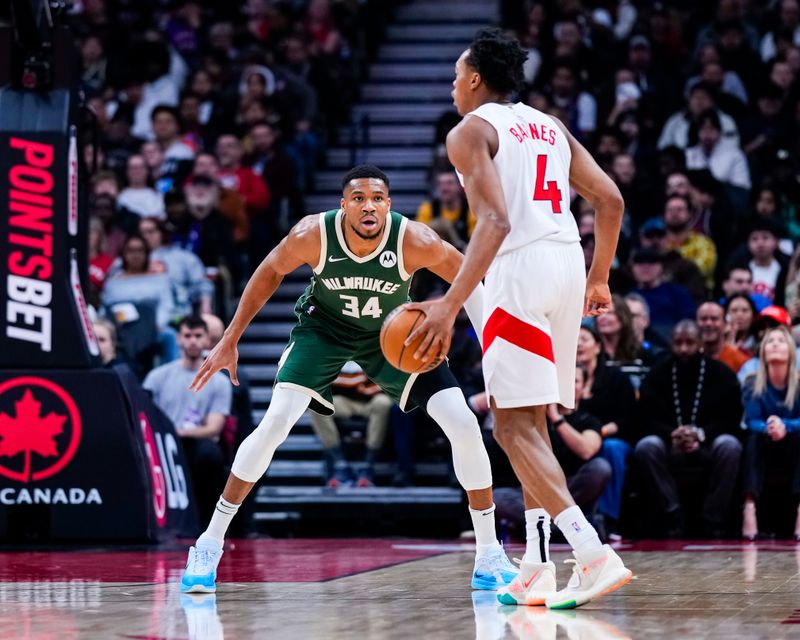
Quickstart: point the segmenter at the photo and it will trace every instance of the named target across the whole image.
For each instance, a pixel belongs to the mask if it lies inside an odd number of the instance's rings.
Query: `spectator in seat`
[[[143,156],[135,154],[128,158],[126,171],[127,187],[121,191],[117,200],[117,205],[141,217],[156,217],[163,218],[165,214],[163,193],[154,189],[149,185],[148,168]]]
[[[728,366],[734,373],[738,372],[749,357],[726,340],[725,329],[725,315],[724,308],[716,302],[707,302],[698,307],[696,321],[699,327],[703,353],[707,356]]]
[[[211,313],[214,290],[206,275],[205,267],[197,255],[178,246],[168,243],[167,229],[163,222],[155,219],[142,219],[139,225],[139,232],[148,245],[151,260],[159,262],[163,265],[172,284],[177,315],[190,315],[195,309],[200,313]]]
[[[751,359],[755,353],[754,327],[757,311],[751,297],[743,293],[736,293],[727,298],[724,308],[725,312],[725,320],[728,324],[729,342],[739,350]]]
[[[221,186],[238,191],[244,198],[247,211],[251,219],[263,217],[270,202],[270,193],[265,182],[250,168],[242,165],[243,148],[241,142],[236,136],[229,134],[223,134],[218,139],[216,145],[216,155],[219,165],[219,181]]]
[[[212,179],[198,174],[192,178],[185,188],[185,194],[187,215],[177,226],[175,238],[180,246],[197,254],[206,267],[218,267],[222,264],[237,264],[233,258],[233,232],[230,224],[217,208],[219,197],[219,189]]]
[[[672,195],[667,198],[664,208],[664,221],[667,228],[666,242],[668,249],[677,251],[680,255],[696,264],[705,278],[706,287],[713,287],[713,276],[717,258],[717,251],[714,242],[707,236],[692,230],[690,226],[692,218],[692,206],[688,197],[677,195]]]
[[[89,219],[89,278],[91,290],[91,303],[96,306],[115,257],[106,252],[105,229],[102,221],[94,216]]]
[[[745,410],[745,422],[749,431],[743,461],[743,470],[745,493],[742,533],[743,538],[754,540],[759,532],[756,503],[764,495],[769,475],[775,476],[777,471],[787,479],[796,505],[800,496],[800,397],[797,392],[800,378],[797,368],[795,343],[786,327],[780,326],[768,330],[762,341],[760,351],[760,363],[757,374],[749,376],[744,388]],[[800,542],[800,509],[795,509],[794,538]]]
[[[172,360],[176,355],[174,331],[169,324],[176,314],[171,281],[163,265],[159,263],[151,263],[150,250],[145,240],[139,235],[131,235],[124,244],[121,257],[121,269],[107,280],[103,292],[103,301],[106,307],[111,307],[117,303],[126,302],[134,303],[147,302],[155,305],[156,324],[160,335],[163,357]]]
[[[195,160],[193,172],[188,181],[189,182],[196,176],[204,176],[211,179],[217,186],[219,194],[217,208],[230,223],[232,230],[234,243],[245,245],[249,235],[250,223],[243,195],[236,190],[221,185],[219,176],[220,168],[216,156],[210,153],[199,153]]]
[[[664,280],[685,287],[697,303],[704,301],[707,297],[707,287],[705,278],[696,263],[684,257],[676,250],[668,249],[667,227],[662,217],[648,219],[639,229],[639,243],[641,248],[655,250],[662,258]]]
[[[700,115],[710,110],[714,110],[718,117],[722,134],[722,139],[739,147],[739,134],[735,119],[716,108],[713,88],[704,82],[698,82],[689,89],[686,109],[673,114],[665,123],[658,141],[658,148],[663,149],[672,146],[685,150],[690,145],[690,131],[693,125],[698,122]]]
[[[630,380],[616,368],[607,366],[606,360],[602,353],[602,343],[599,333],[587,326],[580,328],[576,358],[578,365],[584,369],[585,376],[580,399],[581,408],[602,422],[600,432],[603,439],[601,455],[612,467],[612,475],[609,485],[601,497],[598,509],[604,520],[606,530],[612,534],[618,530],[623,488],[627,467],[627,460],[638,437],[633,422],[636,409],[636,395]]]
[[[181,137],[179,112],[176,107],[165,105],[158,105],[153,109],[151,116],[153,131],[156,142],[163,154],[163,165],[161,169],[162,175],[174,176],[177,183],[181,182],[189,175],[194,159],[194,151],[182,141]]]
[[[435,172],[435,192],[433,198],[422,203],[418,208],[416,217],[417,221],[430,225],[435,221],[443,227],[443,237],[456,247],[463,250],[468,242],[476,223],[476,217],[469,207],[466,196],[455,172],[451,167]]]
[[[790,315],[786,309],[773,305],[766,308],[757,315],[753,322],[754,349],[756,355],[746,362],[741,368],[738,373],[738,379],[743,387],[748,377],[757,372],[760,360],[757,354],[760,348],[761,342],[767,330],[782,325],[791,331],[792,330],[791,319]],[[798,355],[798,361],[800,364],[800,352]]]
[[[641,381],[646,374],[652,362],[650,358],[650,352],[642,348],[642,343],[638,341],[633,325],[633,319],[631,311],[623,297],[615,294],[612,299],[608,312],[597,317],[595,321],[597,330],[600,335],[604,354],[609,365],[617,368],[628,377],[636,390],[640,387]]]
[[[189,316],[180,321],[178,337],[180,357],[151,371],[144,380],[143,387],[151,392],[154,401],[169,418],[181,439],[190,469],[200,521],[210,517],[225,481],[226,470],[224,457],[219,441],[226,418],[231,413],[232,391],[230,381],[220,372],[214,375],[198,393],[189,388],[203,361],[209,342],[207,326],[200,316]]]
[[[367,418],[365,463],[360,469],[355,483],[360,487],[374,487],[374,468],[378,453],[383,444],[388,426],[390,414],[393,402],[378,386],[368,380],[362,369],[355,362],[347,362],[333,384],[333,400],[336,416],[346,419],[355,416]],[[311,423],[322,444],[327,472],[327,487],[335,487],[351,483],[353,475],[344,457],[337,426],[332,416],[323,416],[311,411]]]
[[[778,239],[775,224],[768,220],[760,219],[752,222],[749,232],[745,251],[740,250],[735,257],[737,264],[746,263],[753,276],[752,291],[763,296],[775,305],[784,306],[786,285],[790,258],[778,250]]]
[[[771,305],[770,299],[760,294],[753,291],[753,274],[749,266],[745,265],[735,265],[729,268],[726,276],[722,283],[722,289],[725,296],[720,300],[720,304],[727,305],[727,301],[735,295],[742,294],[746,295],[752,302],[758,312]]]
[[[552,449],[566,476],[569,490],[575,501],[586,514],[594,514],[598,499],[611,481],[612,473],[611,465],[603,458],[598,455],[602,446],[601,421],[583,408],[581,402],[587,378],[585,369],[578,364],[575,375],[575,389],[576,405],[575,409],[568,409],[556,404],[549,405],[547,410],[549,433]]]
[[[642,248],[636,251],[632,257],[632,271],[636,286],[635,292],[641,295],[647,302],[650,309],[653,329],[664,335],[668,335],[671,328],[680,320],[694,317],[696,309],[694,301],[686,288],[677,284],[664,281],[663,257],[653,249]]]
[[[98,346],[100,358],[104,367],[110,368],[117,364],[121,364],[125,362],[117,353],[117,333],[113,322],[104,318],[99,318],[92,323],[93,329]]]
[[[659,358],[668,347],[668,344],[656,333],[650,329],[650,311],[649,306],[644,298],[639,294],[633,292],[626,295],[624,299],[627,304],[631,314],[634,333],[637,341],[643,351],[649,353],[648,358],[651,362],[655,362]]]
[[[672,333],[672,355],[653,367],[642,387],[640,402],[644,430],[647,434],[635,447],[634,454],[643,482],[645,504],[653,506],[661,516],[660,531],[666,537],[680,537],[684,530],[684,518],[677,481],[695,468],[703,474],[705,483],[702,517],[705,533],[713,537],[724,535],[733,501],[742,448],[737,436],[741,417],[741,393],[736,377],[728,367],[702,354],[699,328],[693,320],[685,320],[678,323]]]

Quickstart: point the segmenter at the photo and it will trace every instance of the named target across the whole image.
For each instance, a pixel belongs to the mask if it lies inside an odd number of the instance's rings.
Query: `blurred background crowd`
[[[800,536],[800,414],[796,342],[800,334],[800,9],[799,0],[720,0],[705,3],[602,0],[500,1],[501,23],[529,53],[519,99],[562,120],[618,185],[625,199],[623,230],[612,275],[613,311],[581,328],[575,382],[580,403],[575,411],[550,407],[551,441],[579,504],[592,514],[603,535]],[[155,368],[211,347],[232,313],[237,295],[258,263],[305,210],[328,145],[337,143],[395,7],[404,3],[373,0],[249,0],[242,2],[80,0],[69,15],[80,48],[83,92],[92,111],[82,154],[90,170],[90,300],[102,317],[97,328],[107,363],[125,359],[143,380]],[[336,384],[339,422],[312,420],[326,461],[323,484],[373,486],[377,459],[395,460],[397,486],[415,484],[415,463],[432,457],[449,458],[444,438],[423,415],[404,416],[357,371],[346,368]],[[465,319],[457,326],[450,363],[474,411],[482,418],[498,484],[498,503],[511,536],[519,526],[521,496],[503,454],[493,443],[476,334]],[[429,199],[410,212],[462,250],[476,223],[444,149],[445,135],[460,118],[446,110],[437,122]],[[253,426],[246,386],[204,411],[222,416],[201,436],[218,448],[193,454],[194,468],[225,467],[237,443]],[[594,251],[594,211],[576,193],[572,205],[588,266]],[[416,300],[439,295],[446,285],[428,274],[419,274],[413,286]],[[361,431],[358,466],[347,464],[339,429]]]

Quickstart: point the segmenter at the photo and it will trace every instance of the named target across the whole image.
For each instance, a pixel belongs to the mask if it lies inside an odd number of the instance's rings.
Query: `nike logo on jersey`
[[[332,256],[329,256],[329,262],[336,262],[345,260],[349,259],[346,257],[340,257],[336,258]]]

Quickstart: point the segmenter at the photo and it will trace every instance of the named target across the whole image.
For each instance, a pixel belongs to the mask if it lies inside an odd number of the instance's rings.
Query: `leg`
[[[374,468],[378,454],[384,442],[388,425],[393,402],[386,394],[380,393],[371,398],[367,404],[362,408],[362,413],[368,420],[366,438],[365,466],[359,473],[358,486],[372,486],[374,478]]]
[[[608,461],[601,457],[595,457],[582,465],[575,474],[568,479],[569,490],[578,505],[587,513],[593,513],[596,507],[598,499],[608,486],[613,474],[612,468]]]
[[[742,446],[738,439],[729,434],[724,434],[715,438],[711,447],[711,462],[710,479],[703,507],[703,517],[710,530],[715,533],[723,529],[730,514],[730,510],[739,470],[742,450]]]
[[[680,524],[680,504],[677,487],[669,465],[669,453],[666,445],[659,436],[646,436],[637,445],[634,450],[634,457],[640,469],[647,494],[655,502],[654,506],[669,519],[668,537],[679,534]]]
[[[183,437],[182,443],[188,459],[192,481],[194,494],[197,506],[198,516],[201,522],[207,522],[211,517],[214,511],[214,507],[225,480],[225,462],[222,450],[215,441],[205,438],[201,439]]]
[[[599,512],[618,521],[620,517],[620,512],[628,459],[632,451],[632,447],[624,440],[617,438],[604,439],[600,455],[610,464],[612,471],[611,479],[599,500],[597,508]]]
[[[347,465],[342,451],[339,431],[332,415],[324,415],[311,411],[309,415],[313,430],[319,439],[323,449],[323,455],[326,467],[326,481],[331,487],[347,479]],[[352,415],[352,403],[346,398],[342,396],[334,396],[333,400],[337,417],[346,419]]]
[[[744,446],[742,458],[742,471],[745,497],[743,510],[742,537],[748,540],[756,540],[758,533],[757,502],[763,490],[765,470],[764,446],[768,437],[764,434],[750,432]]]

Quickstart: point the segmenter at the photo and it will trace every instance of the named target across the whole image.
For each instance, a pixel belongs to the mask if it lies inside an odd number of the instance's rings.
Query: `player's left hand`
[[[584,317],[595,317],[608,312],[610,308],[611,300],[611,293],[607,281],[597,282],[591,280],[587,280],[586,287],[583,313]]]
[[[426,315],[424,321],[409,335],[404,344],[408,346],[421,336],[425,336],[414,354],[414,358],[425,363],[432,363],[436,359],[442,360],[449,352],[452,336],[452,329],[459,309],[451,306],[443,297],[437,300],[407,304],[409,310],[417,309],[423,311]]]

